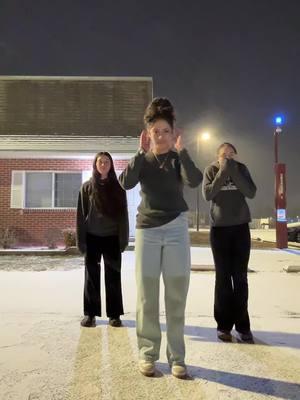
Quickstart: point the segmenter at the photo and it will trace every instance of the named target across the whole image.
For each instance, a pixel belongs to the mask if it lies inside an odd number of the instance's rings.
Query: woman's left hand
[[[175,144],[174,146],[177,151],[181,151],[184,147],[182,136],[183,132],[183,130],[176,128],[175,129]]]

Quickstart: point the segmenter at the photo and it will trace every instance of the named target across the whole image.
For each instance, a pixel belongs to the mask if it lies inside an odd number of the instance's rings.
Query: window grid
[[[82,181],[82,171],[25,171],[24,199],[24,208],[27,209],[72,209],[76,208],[77,204],[76,204],[78,192],[80,188]],[[27,195],[28,174],[35,174],[33,173],[42,174],[51,174],[51,207],[40,206],[36,206],[32,207],[28,206]],[[62,202],[56,201],[58,199],[59,195],[56,182],[57,180],[57,176],[61,175],[62,173],[66,176],[71,176],[71,187],[72,196],[70,204],[66,206],[62,205],[57,206],[55,205]],[[77,174],[77,188],[72,187],[74,183],[74,178]],[[62,203],[63,203],[66,195],[64,192],[62,193],[63,199]],[[67,203],[70,199],[67,195],[66,199]],[[63,181],[62,189],[64,190],[64,183]]]

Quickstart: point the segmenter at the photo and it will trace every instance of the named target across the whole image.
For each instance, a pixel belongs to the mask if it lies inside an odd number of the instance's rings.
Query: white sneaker
[[[138,367],[139,367],[139,371],[145,376],[150,377],[154,375],[155,371],[155,366],[154,362],[145,360],[139,360]]]
[[[173,364],[171,370],[173,376],[180,379],[185,379],[187,376],[187,369],[185,365],[179,365]]]

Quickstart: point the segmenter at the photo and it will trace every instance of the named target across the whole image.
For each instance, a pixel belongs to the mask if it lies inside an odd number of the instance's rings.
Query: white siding
[[[140,185],[138,183],[133,189],[126,191],[127,195],[128,208],[129,220],[129,233],[130,237],[135,237],[135,230],[136,220],[137,208],[140,202],[140,197],[139,193],[140,189]]]
[[[83,183],[90,179],[92,175],[92,170],[85,170],[87,171],[82,171],[82,183]]]
[[[128,210],[129,224],[129,236],[131,237],[135,237],[135,230],[136,220],[137,208],[140,202],[140,184],[137,184],[133,189],[129,190],[126,191],[127,197]],[[118,176],[120,175],[122,171],[117,171],[116,169],[116,175]]]
[[[11,190],[11,208],[23,208],[24,204],[24,171],[12,171]]]

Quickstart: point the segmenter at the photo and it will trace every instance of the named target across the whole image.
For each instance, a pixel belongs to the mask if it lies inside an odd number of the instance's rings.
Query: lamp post
[[[275,184],[275,194],[276,226],[276,247],[280,249],[288,247],[287,222],[286,213],[286,165],[279,162],[279,136],[283,131],[282,127],[284,122],[282,115],[275,118],[274,145],[274,162]]]
[[[198,185],[197,189],[196,208],[196,228],[197,232],[199,231],[200,221],[200,188]],[[197,160],[199,160],[200,156],[200,145],[199,147],[200,140],[204,141],[208,141],[210,138],[210,133],[208,132],[204,132],[198,137],[197,138]]]

